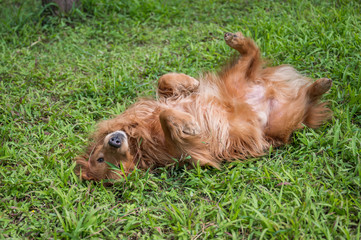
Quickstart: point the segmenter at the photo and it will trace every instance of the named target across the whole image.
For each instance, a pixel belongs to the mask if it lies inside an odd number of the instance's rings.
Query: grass
[[[361,5],[355,1],[310,1],[221,1],[171,1],[141,0],[135,1],[83,0],[83,7],[66,16],[58,17],[45,16],[38,0],[0,0],[0,238],[125,239],[361,239],[361,233],[361,37]],[[119,113],[141,96],[154,96],[157,77],[168,72],[182,72],[196,77],[200,72],[217,70],[233,53],[222,40],[224,31],[240,31],[254,38],[272,65],[291,64],[302,73],[314,78],[325,77],[333,79],[334,85],[325,98],[330,101],[334,116],[332,120],[317,130],[305,129],[294,134],[292,144],[272,150],[263,157],[247,161],[224,164],[221,171],[210,168],[197,168],[189,170],[178,167],[145,172],[136,169],[125,181],[119,181],[108,189],[100,183],[80,182],[74,172],[74,157],[82,151],[96,122]]]

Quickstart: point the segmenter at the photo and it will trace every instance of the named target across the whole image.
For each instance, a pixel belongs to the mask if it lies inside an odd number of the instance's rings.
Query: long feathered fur
[[[100,122],[95,132],[92,136],[92,143],[84,155],[77,158],[77,163],[82,166],[83,178],[98,180],[105,178],[118,178],[117,174],[96,162],[100,156],[107,156],[105,160],[117,165],[121,163],[128,174],[136,166],[143,169],[159,166],[166,166],[174,163],[176,158],[181,162],[194,162],[219,168],[221,162],[260,156],[272,145],[279,145],[287,143],[293,131],[301,128],[305,125],[313,128],[317,127],[329,118],[331,112],[324,103],[319,103],[320,96],[330,88],[330,80],[321,80],[314,83],[309,79],[301,75],[291,66],[285,65],[269,68],[263,68],[259,50],[252,40],[244,38],[240,34],[226,37],[227,44],[239,51],[243,56],[235,59],[217,74],[209,73],[202,76],[198,81],[184,74],[172,74],[164,75],[159,81],[158,100],[142,99],[138,101],[123,113],[112,119]],[[107,135],[117,131],[126,132],[129,149],[120,155],[114,149],[107,147]],[[184,124],[188,128],[197,133],[189,134],[184,132]],[[233,44],[234,38],[243,44],[241,48]]]

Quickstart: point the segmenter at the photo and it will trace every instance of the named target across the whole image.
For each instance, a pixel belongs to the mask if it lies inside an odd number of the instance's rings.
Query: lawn
[[[187,0],[160,1],[154,0],[117,1],[113,0],[82,0],[83,6],[69,15],[58,17],[46,16],[39,0],[0,0],[0,238],[83,239],[341,239],[361,239],[361,4],[355,1],[293,0],[228,1],[224,0],[195,1]],[[81,153],[87,143],[87,138],[97,122],[120,113],[140,97],[154,97],[158,77],[168,72],[182,72],[195,77],[206,71],[217,71],[234,53],[222,40],[225,31],[240,31],[255,39],[270,65],[291,64],[302,73],[313,78],[327,77],[333,79],[333,87],[323,98],[329,101],[334,114],[332,120],[316,130],[306,128],[293,134],[292,144],[271,150],[265,156],[243,162],[225,163],[221,170],[198,167],[189,171],[182,167],[162,168],[147,172],[136,170],[125,180],[119,180],[111,187],[106,187],[101,183],[81,182],[74,172],[74,157]]]

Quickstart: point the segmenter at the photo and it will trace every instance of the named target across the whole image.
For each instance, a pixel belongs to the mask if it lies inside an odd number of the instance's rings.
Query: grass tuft
[[[0,230],[2,238],[70,238],[215,239],[361,239],[361,70],[359,66],[361,61],[361,5],[356,1],[326,1],[316,0],[294,1],[168,1],[140,0],[136,1],[82,0],[82,7],[65,16],[55,17],[45,15],[46,10],[38,0],[1,0],[0,5]],[[302,73],[314,78],[327,77],[333,79],[334,85],[326,96],[334,113],[332,120],[317,130],[305,129],[294,133],[292,144],[272,150],[266,156],[242,162],[226,163],[221,170],[200,167],[190,170],[178,166],[147,171],[136,170],[125,180],[118,181],[108,188],[101,183],[81,182],[74,174],[74,157],[81,152],[96,122],[122,112],[139,97],[154,97],[157,77],[168,72],[182,72],[196,77],[203,71],[213,71],[220,68],[233,53],[222,40],[224,31],[240,31],[254,38],[271,65],[291,64]]]

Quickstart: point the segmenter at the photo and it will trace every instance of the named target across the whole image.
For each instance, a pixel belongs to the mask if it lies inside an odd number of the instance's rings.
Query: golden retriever
[[[332,83],[330,79],[324,78],[313,81],[301,75],[291,66],[264,67],[259,49],[253,41],[239,33],[225,33],[224,39],[228,45],[241,54],[217,74],[206,74],[198,80],[184,74],[172,73],[161,76],[158,82],[158,100],[139,100],[123,113],[112,119],[103,121],[99,123],[85,154],[76,158],[77,163],[81,170],[81,178],[87,180],[115,179],[131,172],[136,166],[141,169],[170,165],[177,161],[181,163],[190,162],[203,166],[207,165],[219,168],[221,162],[260,156],[272,145],[277,146],[288,143],[292,132],[305,126],[313,128],[317,127],[329,118],[331,114],[325,103],[320,103],[320,97],[331,88]],[[117,166],[122,165],[123,171],[111,169],[110,164]]]

